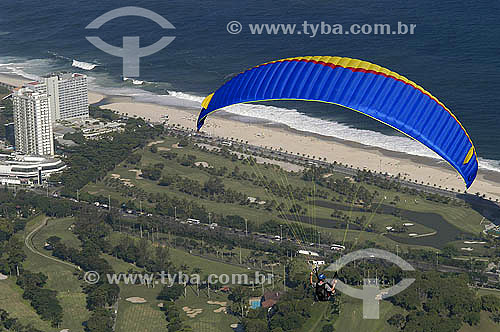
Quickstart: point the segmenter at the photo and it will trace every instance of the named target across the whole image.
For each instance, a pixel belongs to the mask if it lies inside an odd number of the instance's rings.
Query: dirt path
[[[45,217],[46,218],[43,218],[39,225],[28,234],[25,239],[25,244],[28,249],[35,254],[39,255],[43,257],[56,262],[62,264],[69,266],[76,269],[80,269],[77,266],[72,264],[44,254],[38,251],[35,247],[32,241],[33,238],[36,233],[45,226],[49,218]]]

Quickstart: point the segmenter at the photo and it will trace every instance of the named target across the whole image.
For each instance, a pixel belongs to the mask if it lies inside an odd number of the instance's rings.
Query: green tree
[[[328,324],[324,326],[323,327],[321,331],[324,332],[331,332],[335,331],[334,326],[332,324]]]
[[[404,326],[406,322],[406,317],[399,313],[392,315],[387,321],[390,325],[394,326],[398,329],[402,329]]]
[[[244,319],[243,322],[244,331],[247,332],[261,332],[268,331],[267,321],[260,319]]]
[[[113,325],[113,317],[112,313],[108,310],[103,308],[99,308],[92,312],[90,317],[86,323],[86,328],[88,332],[108,332],[112,331]]]
[[[171,286],[165,285],[160,292],[157,297],[158,300],[169,301],[175,301],[183,294],[184,290],[184,286],[180,284],[177,283]]]

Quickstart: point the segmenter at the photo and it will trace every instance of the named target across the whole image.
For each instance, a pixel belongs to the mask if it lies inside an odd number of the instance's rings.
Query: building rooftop
[[[273,300],[277,301],[280,298],[281,294],[282,293],[274,291],[271,291],[264,293],[263,297],[264,301]]]
[[[52,73],[42,76],[42,78],[45,78],[58,77],[59,80],[63,80],[78,77],[86,77],[86,75],[78,73],[64,72],[58,72],[56,73]]]
[[[50,157],[38,156],[23,155],[13,154],[7,155],[9,154],[0,154],[0,165],[16,165],[31,166],[35,166],[43,164],[56,163],[61,162],[60,159]]]

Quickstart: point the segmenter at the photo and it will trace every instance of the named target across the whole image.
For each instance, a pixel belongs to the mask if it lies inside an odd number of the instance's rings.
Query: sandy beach
[[[247,141],[251,144],[286,151],[291,153],[326,159],[331,162],[335,161],[361,169],[367,169],[378,172],[382,171],[392,175],[398,175],[425,184],[462,192],[466,189],[463,180],[455,170],[444,161],[404,154],[361,145],[354,142],[345,142],[325,137],[298,132],[277,126],[247,123],[231,120],[221,112],[220,115],[214,115],[208,118],[202,131],[213,135]],[[143,103],[127,102],[116,102],[102,106],[126,115],[137,116],[155,122],[162,122],[164,116],[168,115],[170,124],[178,124],[182,127],[196,129],[197,111]],[[493,200],[500,199],[500,173],[480,170],[477,179],[468,191],[470,193],[480,192]]]
[[[212,135],[246,141],[254,145],[276,149],[281,149],[290,153],[325,159],[330,162],[334,161],[357,168],[387,173],[391,175],[400,175],[409,180],[458,192],[462,192],[466,189],[463,180],[455,170],[444,161],[428,158],[409,155],[366,146],[356,143],[296,131],[277,125],[269,125],[241,122],[230,119],[223,111],[209,117],[206,121],[203,131]],[[89,103],[95,103],[104,100],[103,107],[111,109],[121,114],[140,117],[153,122],[162,122],[167,114],[170,124],[177,124],[183,127],[196,129],[197,110],[193,110],[152,104],[134,102],[129,98],[106,98],[107,96],[94,92],[89,92]],[[500,200],[500,173],[480,169],[478,176],[468,192],[484,194],[487,199]],[[26,80],[12,76],[0,75],[0,81],[15,85],[22,85]]]

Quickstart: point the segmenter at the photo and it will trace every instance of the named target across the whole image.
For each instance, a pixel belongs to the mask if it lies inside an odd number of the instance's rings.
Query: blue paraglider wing
[[[316,101],[336,104],[354,110],[381,122],[422,143],[437,153],[457,170],[469,188],[477,175],[478,163],[474,146],[467,132],[452,112],[436,98],[417,84],[398,74],[375,64],[350,58],[322,56],[310,56],[278,60],[257,66],[237,75],[204,99],[197,125],[200,130],[208,114],[227,106],[240,103],[275,100],[295,100]]]

